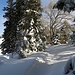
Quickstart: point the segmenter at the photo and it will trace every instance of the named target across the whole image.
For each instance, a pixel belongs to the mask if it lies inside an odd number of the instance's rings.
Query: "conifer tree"
[[[42,51],[44,48],[44,46],[43,43],[44,45],[43,41],[45,41],[45,38],[43,33],[42,35],[43,31],[43,30],[40,19],[42,14],[42,11],[41,4],[40,0],[24,0],[23,4],[22,5],[22,9],[24,12],[23,11],[23,16],[22,16],[20,21],[19,22],[17,29],[19,29],[17,31],[17,35],[18,39],[16,44],[17,46],[16,45],[17,49],[18,51],[19,49],[19,51],[21,55],[21,56],[25,56],[24,52],[25,53],[31,51]]]
[[[4,39],[2,44],[1,45],[2,50],[3,54],[17,52],[19,53],[20,57],[26,57],[26,52],[33,51],[40,51],[44,50],[44,45],[45,37],[43,33],[43,26],[41,24],[40,17],[41,19],[42,11],[41,4],[40,0],[16,0],[16,2],[13,2],[13,0],[8,0],[8,6],[4,8],[4,11],[6,11],[4,17],[7,19],[5,23],[4,24],[5,27],[3,37]]]
[[[8,3],[7,7],[4,7],[4,11],[6,11],[4,16],[2,17],[6,18],[6,20],[4,24],[5,27],[3,37],[4,39],[1,45],[3,55],[4,54],[14,52],[15,48],[14,50],[15,46],[15,42],[16,32],[15,17],[15,7],[14,9],[15,5],[13,1],[14,0],[8,0],[7,3]]]

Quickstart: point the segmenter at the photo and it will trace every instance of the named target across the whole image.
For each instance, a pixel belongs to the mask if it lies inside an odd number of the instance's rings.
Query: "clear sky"
[[[4,28],[3,24],[5,20],[3,17],[4,13],[3,10],[2,10],[5,5],[6,7],[6,0],[0,0],[0,36],[3,32]]]
[[[2,35],[4,30],[4,28],[3,24],[5,20],[3,17],[4,13],[3,9],[2,11],[3,7],[6,7],[7,5],[6,1],[8,0],[0,0],[0,35]],[[51,1],[49,0],[41,0],[42,4],[42,5],[46,5]]]

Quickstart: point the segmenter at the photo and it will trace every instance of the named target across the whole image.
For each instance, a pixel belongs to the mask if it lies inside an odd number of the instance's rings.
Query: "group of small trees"
[[[18,52],[18,54],[22,57],[26,57],[26,52],[33,51],[40,51],[44,50],[45,46],[44,48],[45,44],[44,46],[45,37],[43,31],[43,27],[41,23],[40,19],[42,15],[42,11],[41,4],[40,0],[15,0],[17,1],[12,0],[8,0],[7,3],[8,3],[7,7],[4,7],[4,11],[6,11],[4,17],[7,19],[5,23],[4,24],[5,27],[3,37],[4,38],[2,44],[1,43],[2,52],[3,54],[10,53]]]
[[[71,28],[72,29],[71,25],[66,21],[68,20],[65,20],[62,25],[58,30],[59,38],[58,38],[61,44],[65,43],[69,43],[68,42],[70,35],[71,31],[72,32]]]
[[[65,36],[69,34],[66,31],[71,28],[70,27],[68,28],[68,26],[70,26],[68,23],[66,23],[67,21],[72,19],[72,16],[69,13],[66,13],[66,12],[65,13],[64,12],[56,9],[53,9],[54,1],[51,1],[48,6],[43,8],[43,10],[46,15],[46,17],[45,17],[46,19],[45,20],[47,23],[44,23],[48,25],[48,28],[47,31],[49,32],[47,34],[49,38],[48,40],[49,40],[49,42],[50,44],[54,44],[55,40],[57,41],[60,40],[60,41],[59,41],[60,43],[63,43],[63,42],[61,42],[61,40],[65,39],[64,40],[66,40],[65,43],[66,43],[67,40],[66,39],[68,38]],[[67,30],[63,30],[62,27],[66,26],[66,28],[63,28]],[[61,33],[66,35],[61,35]],[[60,39],[60,37],[63,37],[63,39],[62,38]],[[57,34],[61,35],[61,36],[59,36]],[[58,40],[57,40],[57,36],[58,36]],[[60,29],[60,32],[59,29]],[[49,31],[48,30],[49,29]],[[47,21],[46,20],[47,20]],[[66,21],[66,22],[65,21]],[[46,27],[47,28],[47,27]],[[61,29],[62,29],[62,30]],[[59,31],[59,32],[58,31]],[[49,35],[48,34],[49,34]],[[65,37],[66,37],[66,38]],[[57,42],[58,43],[58,42]]]

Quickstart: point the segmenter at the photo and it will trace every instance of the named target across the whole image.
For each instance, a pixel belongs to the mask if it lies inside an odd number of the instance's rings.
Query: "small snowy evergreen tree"
[[[70,38],[73,45],[75,45],[75,32],[74,30],[72,35],[70,35]]]

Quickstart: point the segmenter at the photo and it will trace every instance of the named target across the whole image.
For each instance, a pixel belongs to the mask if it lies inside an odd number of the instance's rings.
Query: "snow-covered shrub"
[[[69,59],[66,64],[64,69],[64,73],[67,74],[71,71],[69,70],[73,70],[73,68],[72,59]]]
[[[69,59],[66,64],[64,70],[64,74],[68,74],[71,70],[74,75],[75,75],[75,57],[74,57],[70,59]]]
[[[4,61],[0,60],[0,64],[4,63],[2,62]]]
[[[22,58],[26,58],[27,56],[26,52],[22,50],[20,51],[19,52],[19,57]]]
[[[70,35],[70,38],[73,45],[75,45],[75,32],[74,30],[72,35]]]
[[[53,36],[51,45],[55,45],[60,44],[59,35],[60,34],[54,34]]]
[[[4,64],[2,63],[8,59],[8,56],[2,56],[4,55],[0,56],[0,64]]]

